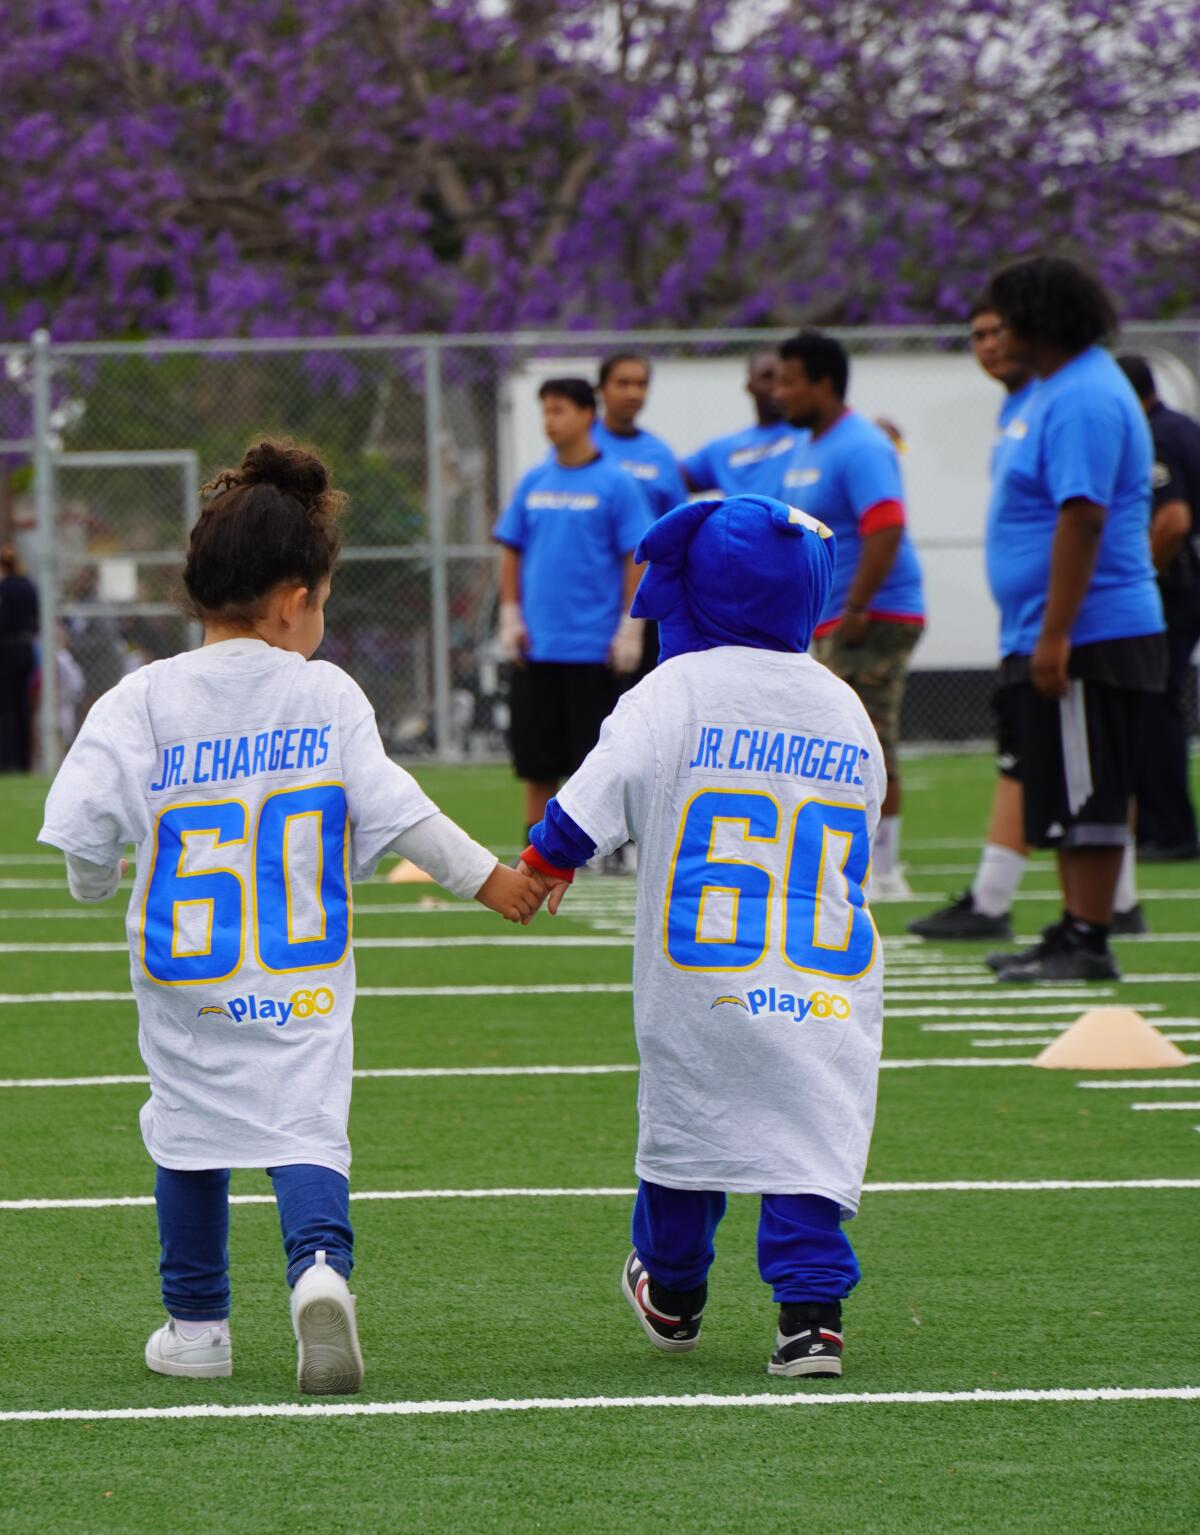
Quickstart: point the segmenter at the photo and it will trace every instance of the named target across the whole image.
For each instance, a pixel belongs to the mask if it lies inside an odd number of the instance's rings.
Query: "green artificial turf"
[[[765,1376],[774,1312],[754,1265],[754,1200],[736,1197],[721,1232],[702,1344],[691,1356],[663,1358],[648,1347],[617,1292],[630,1215],[625,1196],[361,1201],[354,1208],[366,1402],[769,1393],[792,1406],[540,1410],[423,1417],[0,1423],[0,1531],[477,1531],[1190,1531],[1200,1526],[1196,1401],[803,1404],[793,1399],[862,1393],[1200,1385],[1197,1192],[1191,1190],[868,1193],[852,1231],[865,1279],[846,1309],[846,1373],[841,1382],[784,1383]],[[0,1316],[0,1410],[298,1402],[276,1214],[268,1203],[233,1210],[234,1378],[192,1383],[146,1373],[141,1346],[160,1317],[152,1208],[0,1211],[7,1280]],[[880,1181],[1196,1178],[1200,1112],[1131,1112],[1149,1093],[1081,1090],[1076,1072],[934,1068],[884,1071],[868,1179]],[[392,1078],[356,1081],[351,1129],[358,1191],[632,1187],[636,1078],[626,1075]],[[359,1068],[633,1064],[629,995],[531,995],[527,986],[628,982],[629,948],[505,945],[359,949],[360,986],[518,986],[514,996],[361,998],[355,1012]],[[148,1195],[153,1173],[137,1132],[140,1085],[0,1089],[0,1198]],[[994,778],[985,757],[925,757],[906,763],[905,859],[924,904],[876,909],[885,936],[967,883]],[[520,931],[427,888],[372,882],[357,891],[356,937],[623,937],[631,926],[629,882],[580,879],[560,917]],[[32,843],[44,784],[8,779],[0,820],[0,944],[123,942],[122,903],[76,916],[54,864]],[[141,1073],[131,1001],[0,1004],[0,1079]],[[1127,974],[1200,973],[1200,942],[1163,943],[1160,935],[1200,933],[1200,888],[1200,867],[1142,869],[1156,941],[1119,945]],[[441,805],[491,846],[515,850],[520,832],[517,788],[501,768],[460,768],[418,774]],[[120,953],[45,953],[0,953],[0,993],[128,989],[128,958]],[[978,1048],[987,1031],[928,1033],[921,1016],[886,1022],[886,1058],[1028,1058],[1041,1047]],[[1196,982],[1157,980],[1115,988],[1115,999],[1181,1019],[1200,1015]],[[1036,859],[1017,909],[1017,929],[1031,934],[1054,916],[1052,865]],[[995,984],[982,968],[973,976],[928,977],[955,1019],[955,995]],[[931,968],[980,958],[983,945],[947,945],[927,955]],[[1050,989],[1013,999],[1009,1021],[1036,1021]],[[235,1191],[268,1193],[265,1175],[242,1172]],[[894,949],[893,977],[920,974]]]

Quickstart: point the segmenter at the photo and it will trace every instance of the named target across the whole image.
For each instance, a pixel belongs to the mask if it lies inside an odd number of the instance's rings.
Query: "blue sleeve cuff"
[[[587,863],[596,852],[596,845],[560,806],[555,797],[548,803],[544,819],[530,830],[530,843],[549,864],[562,869],[575,868]]]

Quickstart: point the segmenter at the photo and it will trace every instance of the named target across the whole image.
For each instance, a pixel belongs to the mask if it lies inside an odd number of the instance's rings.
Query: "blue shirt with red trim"
[[[810,431],[801,433],[783,478],[782,499],[833,529],[837,542],[837,565],[832,589],[816,632],[820,635],[839,620],[858,564],[862,538],[885,527],[905,525],[903,487],[896,449],[883,430],[849,409],[835,424],[815,438]],[[913,544],[905,528],[892,568],[872,599],[868,612],[874,618],[923,623],[925,610],[921,570]]]

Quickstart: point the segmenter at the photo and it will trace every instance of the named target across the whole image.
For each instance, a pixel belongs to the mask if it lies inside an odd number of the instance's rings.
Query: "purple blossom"
[[[1196,309],[1200,247],[1200,35],[1176,0],[1136,0],[1115,25],[1107,0],[1063,10],[1012,0],[796,0],[763,9],[735,0],[491,4],[476,0],[107,0],[1,5],[6,45],[0,56],[0,271],[5,335],[21,337],[43,322],[58,336],[381,331],[958,319],[990,269],[1005,255],[1059,245],[1087,256],[1131,316]]]

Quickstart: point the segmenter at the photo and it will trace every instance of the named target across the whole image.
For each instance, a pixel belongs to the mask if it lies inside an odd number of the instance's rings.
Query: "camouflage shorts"
[[[871,624],[862,646],[850,647],[839,643],[837,630],[814,641],[811,648],[813,656],[851,686],[861,699],[879,737],[888,773],[894,774],[900,727],[900,717],[906,682],[908,661],[922,633],[919,625],[875,619]]]

